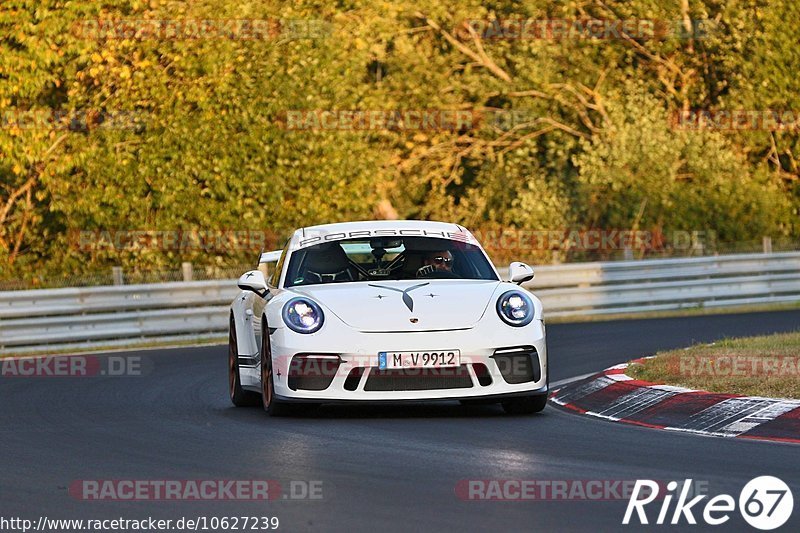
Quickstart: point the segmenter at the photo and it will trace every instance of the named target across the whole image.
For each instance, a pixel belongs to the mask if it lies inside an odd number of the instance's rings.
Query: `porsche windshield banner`
[[[379,237],[427,237],[447,239],[469,244],[478,244],[475,239],[468,231],[455,231],[451,232],[414,228],[394,229],[387,228],[383,229],[330,232],[318,232],[311,230],[305,230],[297,243],[297,248],[302,248],[322,243],[349,239],[353,239]]]

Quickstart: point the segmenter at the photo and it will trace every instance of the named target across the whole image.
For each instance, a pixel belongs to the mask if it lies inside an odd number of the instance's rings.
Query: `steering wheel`
[[[451,271],[437,270],[431,265],[426,265],[417,270],[416,277],[420,279],[457,279],[460,277]]]

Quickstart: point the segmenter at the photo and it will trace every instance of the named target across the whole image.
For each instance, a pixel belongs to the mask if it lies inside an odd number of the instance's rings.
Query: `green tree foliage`
[[[748,166],[729,141],[716,131],[674,131],[670,126],[669,118],[657,99],[643,92],[641,85],[631,83],[625,90],[626,94],[615,97],[608,107],[609,122],[602,131],[582,143],[583,149],[574,159],[579,172],[581,219],[587,221],[590,227],[649,229],[663,233],[672,230],[712,230],[720,241],[734,242],[746,240],[754,235],[766,235],[778,227],[781,221],[789,219],[785,200],[776,205],[781,196],[769,179]]]
[[[218,249],[99,248],[90,252],[74,247],[76,230],[264,230],[273,235],[269,247],[296,226],[390,215],[457,221],[475,230],[592,228],[713,231],[720,240],[750,240],[766,235],[799,238],[798,127],[774,131],[696,131],[674,127],[675,112],[697,110],[800,110],[797,46],[785,25],[799,14],[797,4],[762,0],[655,2],[650,0],[578,2],[465,0],[456,4],[426,0],[322,2],[123,0],[4,0],[0,12],[0,279],[92,271],[114,264],[143,269],[172,268],[182,261],[221,266],[251,261],[256,250]],[[355,130],[287,128],[288,112],[322,110],[435,110],[469,112],[470,123],[460,128]],[[654,35],[593,39],[574,35],[556,39],[505,39],[487,22],[525,19],[657,21]],[[269,21],[257,38],[208,37],[172,38],[114,33],[108,21],[236,21]]]

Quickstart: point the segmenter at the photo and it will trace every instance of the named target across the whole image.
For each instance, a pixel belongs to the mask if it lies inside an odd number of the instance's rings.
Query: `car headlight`
[[[497,302],[497,311],[499,316],[509,325],[519,327],[529,324],[533,319],[535,310],[533,302],[527,294],[518,290],[510,290],[501,295]]]
[[[296,332],[306,334],[314,333],[320,329],[324,321],[324,315],[319,305],[309,299],[297,297],[290,300],[284,305],[282,314],[284,322],[289,328]]]

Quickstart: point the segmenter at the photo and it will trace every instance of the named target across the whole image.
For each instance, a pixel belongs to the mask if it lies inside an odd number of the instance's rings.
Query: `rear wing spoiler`
[[[259,260],[259,264],[262,264],[279,261],[283,250],[276,250],[274,251],[266,252],[262,253]]]

